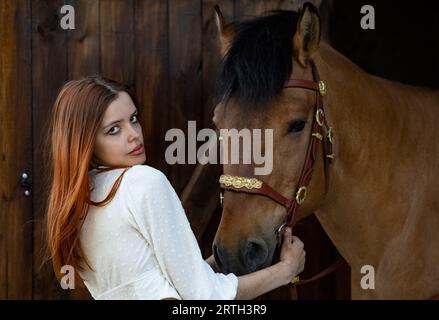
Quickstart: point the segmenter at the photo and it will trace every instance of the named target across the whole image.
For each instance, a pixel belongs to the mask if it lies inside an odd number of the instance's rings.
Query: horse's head
[[[272,172],[266,175],[254,176],[255,165],[254,160],[249,164],[224,164],[224,174],[259,179],[289,200],[294,198],[303,169],[308,147],[312,138],[311,133],[316,103],[316,92],[300,88],[285,88],[285,83],[290,79],[313,80],[311,65],[320,41],[320,21],[316,7],[306,3],[300,12],[278,11],[246,22],[229,24],[225,20],[218,8],[216,8],[216,19],[220,37],[221,51],[224,57],[220,75],[218,81],[218,93],[221,99],[215,110],[213,120],[218,129],[263,129],[272,129],[273,136],[272,143],[273,159]],[[275,251],[279,243],[278,229],[287,219],[287,209],[264,195],[226,190],[224,196],[222,218],[214,242],[213,250],[216,261],[221,270],[226,273],[245,274],[263,268],[272,264]],[[313,212],[324,199],[325,189],[324,156],[321,148],[318,148],[312,178],[308,185],[307,195],[298,211],[299,219]],[[266,156],[270,151],[262,135],[262,149]]]

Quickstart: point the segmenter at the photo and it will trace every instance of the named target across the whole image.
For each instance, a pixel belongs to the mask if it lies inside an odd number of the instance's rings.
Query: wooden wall
[[[211,126],[214,81],[220,62],[216,30],[213,20],[213,6],[218,3],[228,19],[241,19],[274,8],[295,9],[301,1],[223,0],[131,0],[121,1],[99,0],[1,0],[0,5],[0,38],[2,49],[0,55],[0,298],[49,299],[90,298],[86,290],[63,291],[56,281],[48,263],[40,270],[43,243],[42,224],[47,188],[43,142],[51,108],[58,90],[66,80],[97,73],[124,83],[135,89],[143,129],[149,164],[163,171],[183,198],[187,213],[204,254],[210,254],[210,245],[220,217],[217,199],[217,178],[221,167],[199,168],[194,180],[205,184],[190,183],[195,169],[194,165],[168,166],[164,159],[166,144],[163,136],[168,128],[180,128],[186,131],[187,120],[196,120],[198,129]],[[334,260],[337,252],[313,217],[302,223],[300,231],[307,246],[308,273],[315,273]],[[348,271],[344,270],[339,276],[334,275],[300,292],[302,298],[348,298],[349,291],[346,287]],[[76,29],[66,31],[60,28],[60,7],[65,4],[71,4],[76,10]],[[30,175],[30,196],[26,197],[19,178],[24,171]]]
[[[31,14],[30,1],[0,1],[0,37],[1,41],[0,60],[0,299],[32,298],[32,274],[31,270],[32,262],[32,200],[24,195],[24,191],[20,185],[21,172],[32,172],[33,144],[32,119],[31,54],[30,42],[31,38]]]

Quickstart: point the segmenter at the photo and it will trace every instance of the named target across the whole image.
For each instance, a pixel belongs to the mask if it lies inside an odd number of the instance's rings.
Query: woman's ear
[[[304,68],[309,63],[319,46],[321,35],[321,30],[320,17],[317,8],[311,3],[307,2],[303,6],[299,20],[298,20],[296,33],[293,38],[294,57]]]
[[[221,55],[224,56],[226,55],[232,44],[234,36],[235,36],[235,29],[233,25],[233,24],[228,23],[221,12],[221,11],[218,5],[215,5],[214,9],[215,11],[215,20],[217,27],[218,30],[221,49]]]

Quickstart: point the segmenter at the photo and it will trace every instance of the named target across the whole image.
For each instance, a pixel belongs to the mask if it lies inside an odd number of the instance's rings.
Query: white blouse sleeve
[[[203,259],[197,242],[183,208],[181,202],[167,178],[162,172],[144,165],[139,165],[131,168],[123,179],[127,179],[128,205],[135,221],[135,226],[150,244],[163,273],[179,294],[182,299],[202,300],[207,299],[235,299],[237,291],[238,281],[237,277],[232,273],[225,275],[221,273],[215,273],[208,263]]]

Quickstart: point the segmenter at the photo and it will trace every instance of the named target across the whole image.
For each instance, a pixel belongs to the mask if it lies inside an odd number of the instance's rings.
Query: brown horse
[[[320,42],[320,21],[316,8],[306,3],[300,12],[278,11],[241,23],[227,23],[218,8],[216,15],[222,52],[224,57],[218,83],[218,92],[222,99],[216,107],[213,120],[218,129],[273,128],[273,170],[270,175],[256,177],[290,200],[294,197],[310,140],[316,95],[313,91],[296,88],[285,88],[284,83],[289,79],[313,80],[310,66],[313,62],[327,86],[327,93],[323,98],[326,120],[335,132],[333,148],[334,160],[328,169],[329,183],[326,191],[322,148],[318,149],[314,171],[308,187],[307,197],[299,207],[298,218],[302,218],[314,212],[335,246],[351,267],[351,290],[353,299],[429,299],[439,294],[439,141],[436,130],[436,122],[439,117],[439,92],[397,83],[370,75],[329,46]],[[217,263],[223,271],[244,274],[272,264],[275,250],[279,241],[276,231],[287,219],[285,208],[266,196],[225,190],[222,217],[214,242],[213,249]],[[223,166],[224,174],[253,178],[253,165],[227,164]],[[374,289],[361,289],[362,266],[373,266],[375,278]]]

